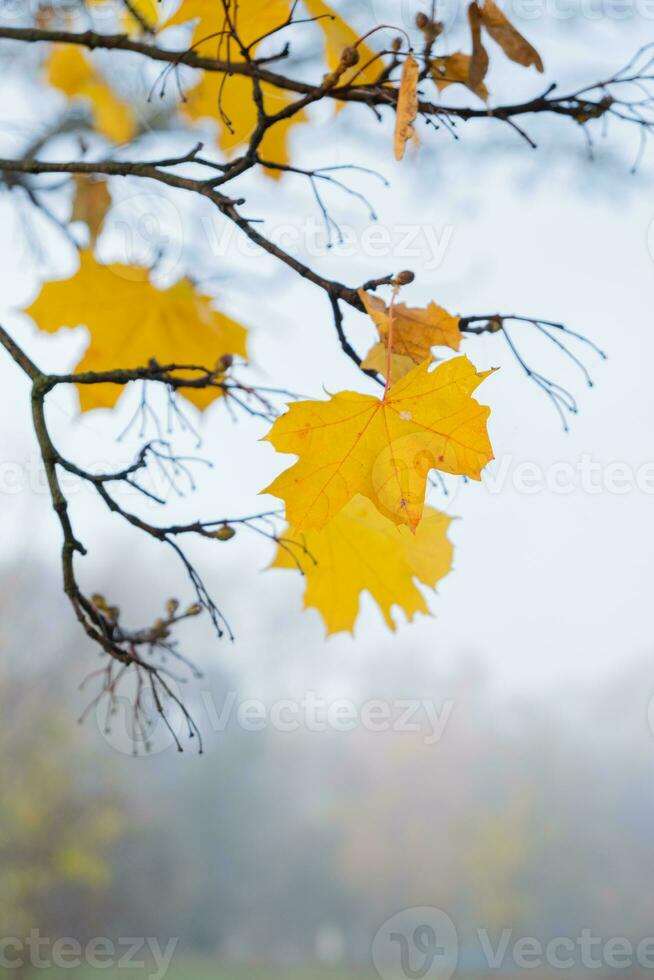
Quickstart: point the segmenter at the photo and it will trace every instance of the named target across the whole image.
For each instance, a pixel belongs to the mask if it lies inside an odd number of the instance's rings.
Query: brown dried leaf
[[[393,308],[393,353],[408,357],[417,365],[430,357],[431,348],[437,346],[445,346],[458,351],[462,339],[458,319],[436,304],[431,302],[426,308],[411,308],[401,303],[394,303]],[[380,339],[385,348],[388,344],[389,332],[390,310],[381,298],[359,289],[359,295],[367,312],[377,327]]]
[[[535,48],[518,32],[493,0],[485,0],[480,12],[483,25],[491,36],[500,46],[509,59],[526,67],[534,66],[541,74],[544,70],[543,62]]]
[[[471,57],[463,52],[456,52],[451,55],[433,58],[430,62],[430,69],[432,77],[438,89],[442,91],[451,84],[460,83],[465,85],[486,103],[489,97],[489,91],[483,82],[473,88],[469,81],[469,68]]]
[[[472,39],[472,55],[469,63],[468,76],[468,84],[473,91],[481,86],[488,70],[489,58],[481,40],[481,30],[482,18],[480,9],[475,1],[468,6],[468,16]]]
[[[106,180],[93,180],[83,175],[74,176],[75,190],[70,221],[80,221],[88,225],[90,246],[94,245],[100,232],[105,215],[111,204],[111,198]]]
[[[394,152],[396,160],[401,160],[404,155],[407,141],[414,137],[413,124],[416,118],[418,106],[417,93],[417,88],[419,72],[419,65],[411,52],[405,60],[402,73],[396,112],[396,122],[394,138]]]

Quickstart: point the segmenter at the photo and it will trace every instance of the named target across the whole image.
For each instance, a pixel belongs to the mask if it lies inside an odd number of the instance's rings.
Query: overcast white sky
[[[331,254],[318,260],[322,269],[351,283],[409,266],[418,275],[407,301],[435,300],[454,312],[519,312],[564,321],[608,351],[608,362],[577,345],[597,384],[591,391],[562,354],[542,343],[528,325],[513,331],[531,364],[578,394],[580,412],[567,436],[546,397],[525,379],[498,336],[466,342],[465,351],[480,368],[502,367],[479,391],[480,400],[492,405],[491,432],[497,460],[482,484],[458,485],[447,499],[435,492],[431,501],[461,518],[450,530],[456,547],[455,568],[431,601],[434,614],[388,636],[376,610],[366,598],[355,639],[342,635],[325,642],[322,624],[315,612],[301,613],[301,578],[282,572],[259,574],[273,555],[266,543],[241,533],[228,545],[202,547],[196,553],[237,634],[236,647],[221,646],[211,654],[272,671],[282,645],[294,650],[304,685],[345,682],[364,663],[418,657],[443,665],[474,652],[502,684],[521,688],[560,685],[607,671],[651,649],[651,592],[654,579],[654,414],[652,302],[654,259],[647,242],[651,221],[651,157],[636,178],[628,172],[637,145],[631,132],[612,126],[606,152],[593,167],[583,154],[583,134],[565,119],[529,127],[542,147],[536,154],[499,123],[468,124],[458,145],[444,132],[424,131],[422,155],[396,165],[379,128],[357,113],[323,120],[318,134],[299,133],[294,144],[297,161],[372,165],[391,180],[390,190],[370,178],[352,179],[371,198],[396,253],[384,257]],[[316,396],[346,387],[373,390],[340,353],[323,295],[266,259],[250,260],[204,207],[174,196],[162,206],[181,235],[180,261],[167,270],[173,278],[192,266],[224,308],[251,326],[255,378]],[[216,462],[193,497],[172,505],[171,518],[249,513],[275,501],[255,496],[289,461],[258,440],[266,424],[246,419],[234,425],[220,405],[201,422],[204,455]],[[550,79],[591,80],[622,65],[639,45],[654,39],[654,23],[640,16],[624,23],[606,18],[574,22],[541,20],[521,25],[542,51]],[[0,318],[41,366],[71,368],[85,342],[84,331],[42,338],[16,309],[34,297],[38,280],[15,209],[7,195],[0,199]],[[85,490],[73,493],[74,517],[93,553],[84,563],[84,578],[90,589],[122,561],[142,563],[164,598],[184,587],[172,558],[106,516]],[[76,420],[74,396],[59,391],[50,398],[50,416],[59,442],[84,463],[125,459],[139,448],[136,436],[117,447],[115,440],[134,408],[133,393],[117,414],[97,412]],[[7,561],[23,555],[56,564],[59,533],[45,494],[32,486],[11,494],[0,487],[2,553]],[[1,460],[35,471],[26,382],[3,356],[0,395]],[[265,219],[267,228],[318,219],[310,195],[292,177],[282,187],[261,181],[248,190],[248,213]],[[492,90],[513,100],[544,89],[543,79],[515,68],[502,69],[496,48]],[[571,493],[545,486],[523,493],[518,480],[525,462],[547,475],[557,463],[569,464],[575,474]],[[34,101],[6,81],[0,83],[1,102],[28,131],[35,126]],[[359,244],[370,221],[353,199],[332,194],[333,213],[352,228]],[[132,195],[161,193],[132,185],[115,188],[125,216],[149,205]],[[397,255],[402,226],[417,224],[419,255]],[[372,335],[362,316],[349,311],[346,324],[361,351]],[[134,622],[143,619],[131,588],[115,598]],[[579,465],[591,460],[597,493],[584,490]],[[62,273],[72,268],[71,255],[58,244],[52,262]],[[611,465],[626,464],[627,492],[606,485],[623,474]],[[636,485],[637,472],[650,463],[649,488]],[[2,135],[3,153],[18,146],[15,132]],[[435,240],[444,248],[439,262],[432,261]],[[120,248],[116,236],[105,247]]]

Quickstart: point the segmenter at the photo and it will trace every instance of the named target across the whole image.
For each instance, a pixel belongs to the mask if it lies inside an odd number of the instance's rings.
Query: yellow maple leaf
[[[157,27],[159,19],[160,10],[157,0],[131,0],[131,7],[141,18],[142,24],[129,9],[124,9],[121,14],[122,23],[127,33],[137,32],[141,33],[143,29],[143,23],[146,24],[153,30]]]
[[[323,528],[357,492],[362,494],[395,523],[416,528],[422,516],[427,477],[431,468],[479,479],[482,468],[494,457],[485,424],[490,410],[476,402],[470,395],[490,372],[478,373],[465,355],[445,362],[432,371],[427,360],[394,384],[382,399],[352,391],[339,392],[326,401],[301,401],[291,405],[285,415],[277,419],[266,438],[280,452],[298,455],[298,461],[274,480],[264,491],[285,500],[287,521],[299,531]]]
[[[245,76],[233,75],[227,78],[217,73],[206,72],[195,87],[186,94],[186,100],[180,110],[192,120],[211,118],[217,120],[219,127],[218,144],[229,158],[241,147],[247,144],[258,122],[257,108],[252,96],[252,81]],[[290,157],[288,145],[290,131],[293,126],[306,122],[308,117],[303,110],[291,118],[282,120],[268,129],[257,151],[261,159],[280,164],[288,164]],[[278,112],[295,99],[293,95],[263,82],[261,88],[266,110],[270,115]],[[279,179],[284,172],[267,167],[266,173],[274,179]]]
[[[132,108],[118,97],[108,82],[102,78],[84,52],[71,45],[55,45],[46,64],[47,81],[70,98],[84,98],[90,102],[95,129],[109,140],[118,143],[127,142],[135,135],[137,128],[136,119]]]
[[[226,40],[225,33],[234,25],[239,39],[245,46],[254,45],[262,38],[281,27],[288,21],[292,8],[291,0],[240,0],[232,9],[229,24],[222,4],[213,0],[183,0],[177,10],[165,23],[165,27],[196,20],[192,40],[196,52],[237,61],[243,60],[242,53],[234,40]],[[338,66],[343,50],[358,41],[358,34],[324,0],[304,0],[305,7],[323,33],[325,41],[325,58],[331,71]],[[374,53],[364,42],[356,46],[360,57],[360,63],[342,76],[342,83],[346,83],[355,75],[361,84],[376,81],[381,69]]]
[[[210,0],[184,0],[175,14],[166,21],[166,26],[197,20],[192,37],[194,50],[201,54],[228,59],[235,62],[243,61],[243,55],[234,39],[227,39],[224,32],[234,26],[242,43],[247,46],[284,23],[290,14],[289,0],[243,0],[233,9],[228,22],[223,5]],[[180,111],[191,120],[212,119],[218,123],[218,144],[229,158],[248,143],[258,123],[257,107],[253,97],[252,79],[242,75],[225,76],[214,72],[204,72],[196,85],[187,92]],[[289,164],[288,136],[293,126],[304,123],[307,119],[306,112],[300,112],[293,117],[278,123],[268,129],[258,149],[261,158],[279,164]],[[265,109],[270,116],[295,101],[295,95],[263,82],[261,88]],[[280,179],[284,172],[267,167],[266,174],[274,179]]]
[[[339,65],[342,53],[346,48],[354,46],[359,39],[355,30],[323,0],[304,0],[304,5],[311,17],[316,18],[316,24],[323,32],[325,40],[325,58],[330,70],[334,71]],[[382,70],[382,63],[368,45],[362,42],[355,46],[360,58],[358,64],[344,73],[339,80],[339,84],[349,84],[353,79],[358,84],[372,84],[377,80]]]
[[[375,371],[385,377],[388,369],[388,356],[387,345],[380,341],[373,345],[361,363],[362,368]],[[409,357],[403,354],[391,353],[391,378],[396,381],[408,374],[415,366],[415,362]]]
[[[244,59],[236,41],[226,38],[226,32],[234,27],[239,39],[244,46],[252,45],[265,35],[287,22],[291,9],[290,0],[241,0],[230,7],[230,20],[226,18],[225,8],[220,0],[183,0],[173,15],[166,20],[164,27],[186,23],[192,20],[197,21],[192,34],[193,50],[204,55],[239,61]]]
[[[130,0],[128,5],[119,0],[117,4],[111,0],[85,0],[90,8],[100,9],[103,14],[107,8],[111,11],[118,8],[120,22],[126,34],[142,34],[146,24],[150,30],[155,31],[159,22],[160,8],[158,0]]]
[[[259,40],[287,22],[292,8],[290,0],[238,0],[227,21],[223,5],[212,0],[183,0],[177,11],[165,22],[164,27],[196,20],[192,36],[193,50],[199,53],[238,62],[244,60],[243,54],[235,40],[224,33],[234,26],[241,42],[255,51]],[[219,128],[219,146],[229,157],[248,143],[258,121],[251,79],[241,75],[227,76],[206,72],[194,88],[189,91],[181,108],[183,114],[193,120],[210,118],[217,121]],[[317,22],[325,34],[326,58],[332,70],[338,65],[343,49],[357,41],[356,32],[320,0],[306,0],[306,5],[312,16],[321,17]],[[279,122],[268,130],[259,148],[260,158],[279,164],[288,164],[290,160],[288,141],[291,129],[306,122],[307,114],[303,110],[290,118]],[[376,79],[380,69],[373,64],[374,54],[365,44],[357,47],[361,63],[341,77],[345,83],[355,75],[362,83]],[[261,87],[266,111],[270,114],[280,111],[296,99],[296,95],[263,81]],[[284,172],[266,167],[265,174],[274,179],[280,179]]]
[[[417,90],[419,71],[419,64],[410,52],[404,62],[396,111],[396,121],[394,135],[394,155],[397,160],[401,160],[404,156],[407,141],[415,136],[413,125],[416,119],[418,107]]]
[[[544,70],[542,59],[536,50],[516,29],[493,0],[485,0],[480,12],[482,23],[490,35],[500,46],[509,59],[526,67],[534,66],[541,74]]]
[[[393,320],[392,343],[393,353],[410,358],[414,364],[418,364],[429,358],[432,346],[446,346],[458,352],[462,337],[459,327],[459,318],[452,316],[443,308],[432,302],[425,308],[411,308],[401,303],[393,303]],[[367,312],[373,320],[378,330],[380,340],[385,347],[388,343],[390,318],[390,310],[382,299],[363,290],[358,292]]]
[[[430,507],[425,507],[423,519],[414,535],[405,527],[398,527],[379,513],[369,500],[358,494],[323,529],[302,532],[290,527],[284,534],[271,568],[300,569],[307,579],[303,605],[319,610],[329,634],[353,630],[358,613],[361,592],[367,591],[378,605],[388,627],[395,631],[396,624],[391,614],[392,606],[399,606],[411,622],[416,612],[430,614],[424,598],[414,579],[432,588],[451,570],[452,546],[447,537],[450,517]]]
[[[488,101],[489,91],[483,81],[476,86],[470,85],[470,66],[471,56],[459,51],[448,56],[436,57],[430,60],[430,69],[432,77],[439,91],[443,90],[452,84],[459,83],[463,84],[484,101]]]
[[[63,327],[87,326],[90,334],[89,346],[75,370],[81,372],[145,367],[153,357],[162,365],[175,363],[213,368],[224,354],[246,355],[246,329],[212,307],[212,298],[199,293],[189,279],[183,279],[167,289],[159,290],[149,281],[148,270],[118,264],[100,265],[88,249],[80,252],[80,268],[72,277],[44,284],[37,298],[25,311],[41,330],[52,333]],[[99,407],[114,407],[123,390],[122,386],[108,384],[78,385],[82,412]],[[202,410],[223,393],[219,388],[193,389],[182,389],[182,394]],[[193,372],[177,372],[177,377],[192,378]]]

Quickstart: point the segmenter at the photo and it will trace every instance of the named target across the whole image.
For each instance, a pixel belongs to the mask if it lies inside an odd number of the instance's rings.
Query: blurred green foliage
[[[251,967],[222,965],[214,960],[208,959],[185,958],[173,963],[164,980],[373,980],[378,976],[367,971],[347,970],[336,970],[312,967],[287,969],[271,967],[257,966]],[[148,969],[85,970],[81,968],[72,972],[76,980],[89,980],[100,975],[107,980],[147,980]],[[54,980],[63,980],[71,975],[71,971],[51,969],[47,974]],[[34,975],[40,975],[38,970]]]
[[[57,927],[58,911],[63,902],[70,908],[87,907],[90,899],[108,887],[112,874],[107,852],[119,839],[125,823],[116,794],[100,782],[102,765],[82,753],[67,707],[52,708],[50,695],[52,689],[48,680],[5,675],[0,681],[0,785],[0,919],[3,935],[24,936],[34,927],[46,931]]]

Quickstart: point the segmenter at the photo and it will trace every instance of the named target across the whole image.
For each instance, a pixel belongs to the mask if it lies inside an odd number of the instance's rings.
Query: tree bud
[[[223,373],[227,371],[232,365],[234,360],[233,355],[228,353],[223,355],[217,360],[215,368],[218,373]]]
[[[397,274],[394,281],[396,285],[400,286],[409,284],[415,280],[415,274],[410,270],[404,270]]]
[[[360,57],[358,50],[353,46],[349,46],[344,49],[341,55],[340,62],[341,66],[348,68],[354,66],[359,63]]]
[[[234,528],[226,524],[212,532],[212,537],[213,537],[221,541],[227,541],[234,537],[236,532],[235,532]]]

